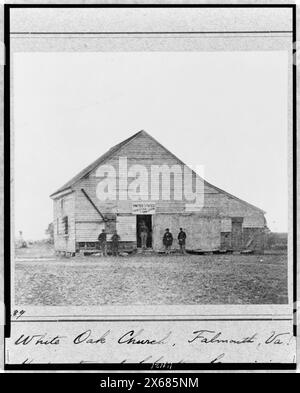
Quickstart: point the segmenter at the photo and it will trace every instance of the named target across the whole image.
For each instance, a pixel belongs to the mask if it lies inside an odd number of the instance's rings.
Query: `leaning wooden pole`
[[[82,192],[91,204],[101,217],[102,218],[104,222],[108,221],[103,215],[94,203],[86,192],[82,187],[81,190]]]

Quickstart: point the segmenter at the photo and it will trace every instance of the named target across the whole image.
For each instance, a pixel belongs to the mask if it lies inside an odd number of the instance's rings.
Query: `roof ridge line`
[[[101,161],[105,160],[109,154],[109,153],[114,154],[117,152],[124,146],[128,143],[133,140],[139,135],[143,133],[149,136],[150,136],[146,131],[142,130],[141,130],[134,134],[130,137],[115,145],[108,150],[90,164],[80,171],[61,187],[59,188],[53,193],[49,196],[52,198],[57,194],[58,194],[69,188],[70,188],[79,181],[93,171],[94,168],[101,163]]]
[[[96,160],[91,164],[85,168],[76,175],[68,182],[66,184],[50,195],[51,198],[67,189],[72,187],[73,185],[77,183],[83,178],[90,174],[100,163],[108,158],[110,154],[115,154],[122,148],[132,141],[140,135],[145,135],[149,137],[169,154],[171,155],[178,161],[183,165],[187,167],[197,176],[208,186],[211,187],[219,192],[224,194],[240,202],[265,214],[266,212],[262,209],[220,188],[210,183],[202,177],[191,168],[187,165],[179,158],[158,141],[149,133],[142,129],[128,138],[117,144],[111,148],[103,154]]]
[[[206,180],[203,178],[191,168],[187,165],[179,158],[158,141],[151,135],[146,132],[145,132],[149,137],[157,143],[177,160],[182,164],[189,168],[192,172],[202,180],[203,180],[204,184],[208,185],[208,186],[213,188],[219,192],[223,193],[230,197],[239,201],[265,214],[267,213],[262,209],[238,197],[237,197],[230,193],[210,183]]]

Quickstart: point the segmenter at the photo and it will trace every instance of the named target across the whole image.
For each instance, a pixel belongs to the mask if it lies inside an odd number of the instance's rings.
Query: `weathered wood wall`
[[[116,172],[117,200],[99,201],[96,191],[98,184],[103,178],[97,177],[97,167],[86,177],[73,186],[74,194],[73,204],[74,208],[74,224],[74,231],[71,236],[76,237],[76,242],[95,241],[104,226],[101,217],[82,192],[82,187],[103,214],[111,213],[116,216],[116,223],[111,226],[111,232],[116,228],[123,241],[136,241],[136,218],[132,213],[132,200],[119,200],[120,192],[128,189],[133,178],[129,179],[127,186],[122,185],[118,189],[120,172],[126,173],[126,167],[119,168],[119,157],[127,157],[127,171],[134,165],[142,165],[149,175],[142,175],[142,187],[147,186],[148,194],[141,192],[140,198],[145,201],[151,201],[151,191],[160,197],[155,201],[156,212],[153,216],[153,224],[154,248],[160,248],[162,233],[166,227],[173,227],[176,234],[180,226],[184,227],[191,234],[189,247],[211,248],[227,246],[231,243],[232,217],[243,217],[242,229],[248,229],[259,232],[265,227],[264,213],[205,183],[203,187],[204,199],[204,207],[200,213],[196,207],[194,215],[187,215],[186,204],[192,203],[184,197],[183,182],[180,191],[171,179],[170,186],[171,200],[164,200],[163,195],[168,185],[153,181],[151,174],[152,165],[166,165],[170,168],[174,165],[180,165],[183,173],[183,164],[145,133],[140,135],[121,148],[116,155],[111,157],[103,164],[113,166]],[[57,238],[56,243],[60,247],[66,246],[70,248],[70,239],[68,245],[65,238]],[[183,200],[174,200],[174,193],[179,193],[183,194]],[[195,184],[195,174],[190,180]],[[189,211],[194,209],[190,207]]]
[[[71,253],[75,252],[75,195],[76,194],[72,193],[57,199],[53,200],[54,208],[54,246],[56,251],[62,251],[71,252]],[[63,217],[68,216],[68,234],[64,234]],[[63,207],[61,205],[63,199]]]
[[[76,222],[76,242],[96,242],[98,239],[99,234],[100,234],[105,227],[104,223],[102,222],[88,222],[84,221],[86,222]]]
[[[221,238],[220,234],[221,232],[221,220],[217,217],[208,217],[195,213],[190,215],[166,214],[158,214],[154,216],[153,237],[153,249],[158,251],[164,248],[162,240],[166,228],[169,228],[174,238],[172,248],[179,249],[177,237],[181,226],[187,235],[186,244],[186,249],[200,249],[208,251],[220,248]]]

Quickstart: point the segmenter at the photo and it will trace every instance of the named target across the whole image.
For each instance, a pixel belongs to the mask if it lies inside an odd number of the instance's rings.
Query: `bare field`
[[[139,255],[124,257],[95,257],[53,258],[53,260],[40,260],[16,261],[15,270],[15,305],[48,306],[69,306],[124,305],[164,305],[245,304],[287,304],[287,255],[225,255],[174,255],[170,256],[160,255],[153,255],[147,256]]]

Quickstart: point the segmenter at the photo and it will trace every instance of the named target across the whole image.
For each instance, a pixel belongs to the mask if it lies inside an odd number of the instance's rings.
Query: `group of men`
[[[98,239],[99,243],[99,247],[102,252],[102,255],[106,257],[107,255],[107,234],[105,231],[105,229],[104,228],[100,234],[99,233]],[[114,231],[114,232],[111,239],[111,247],[112,255],[114,256],[118,256],[119,254],[119,245],[120,237],[117,232],[118,231]]]
[[[173,243],[173,236],[168,227],[165,231],[163,238],[163,243],[165,247],[165,252],[166,254],[170,254],[172,245]],[[185,246],[186,242],[186,234],[181,227],[177,237],[180,248],[180,250],[182,254],[186,254]]]
[[[170,254],[173,242],[173,236],[168,227],[164,233],[162,241],[165,248],[165,253]],[[147,248],[147,242],[149,234],[148,228],[145,223],[142,223],[139,230],[141,242],[141,246],[143,250]],[[113,256],[119,256],[119,247],[120,237],[115,229],[111,239],[111,250]],[[98,235],[99,247],[101,251],[103,256],[107,256],[107,234],[103,228],[102,232]],[[181,227],[177,237],[180,248],[181,253],[184,254],[186,253],[185,247],[186,241],[186,234]]]
[[[170,228],[167,228],[163,236],[163,244],[165,248],[165,253],[168,254],[171,252],[171,248],[173,243],[173,236],[169,229]],[[141,245],[142,249],[146,249],[147,247],[147,242],[149,234],[148,228],[144,222],[143,221],[140,227],[140,231]],[[185,254],[186,253],[185,248],[186,238],[186,234],[181,227],[177,237],[180,248],[181,253]]]

